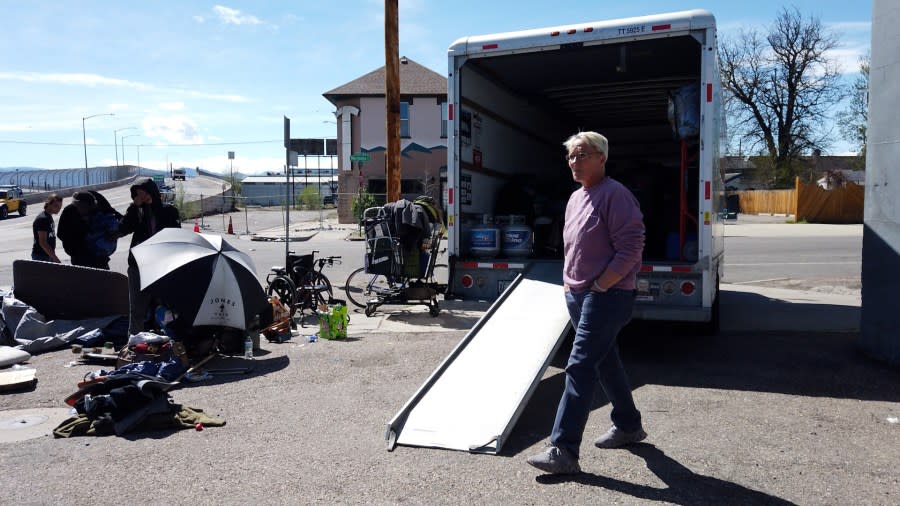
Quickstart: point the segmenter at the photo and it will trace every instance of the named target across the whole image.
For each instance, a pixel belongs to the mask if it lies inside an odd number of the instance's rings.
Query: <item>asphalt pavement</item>
[[[370,318],[353,311],[347,340],[307,342],[315,327],[304,327],[290,340],[279,344],[263,341],[253,362],[227,357],[207,366],[213,370],[249,364],[254,370],[247,375],[223,374],[173,390],[173,400],[226,419],[225,427],[112,437],[55,439],[47,434],[68,414],[61,401],[82,377],[99,366],[73,364],[74,354],[60,350],[31,358],[39,381],[33,390],[0,394],[0,460],[4,504],[165,503],[184,504],[397,504],[607,504],[900,504],[900,371],[865,357],[856,349],[860,310],[859,295],[726,284],[722,286],[723,333],[714,338],[699,338],[687,327],[634,322],[621,335],[621,350],[649,436],[645,442],[623,450],[597,450],[589,443],[609,425],[609,403],[598,393],[588,422],[581,458],[582,475],[548,478],[523,462],[547,441],[564,376],[565,350],[556,357],[498,457],[405,446],[386,451],[385,426],[485,311],[486,302],[441,301],[442,314],[432,318],[424,307],[389,307]],[[503,357],[498,357],[496,374],[503,374]]]

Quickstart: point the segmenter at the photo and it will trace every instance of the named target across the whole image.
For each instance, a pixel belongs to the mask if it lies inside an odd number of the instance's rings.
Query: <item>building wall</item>
[[[869,354],[894,365],[900,365],[900,314],[897,310],[896,291],[900,283],[900,173],[897,169],[897,161],[900,157],[900,125],[896,118],[896,112],[900,106],[900,61],[897,57],[900,52],[900,5],[894,0],[874,0],[873,5],[871,59],[869,86],[868,146],[866,160],[866,178],[862,259],[862,278],[861,347]]]
[[[401,138],[401,184],[407,187],[415,186],[414,182],[425,186],[425,192],[436,198],[440,197],[439,179],[441,169],[447,165],[446,152],[447,138],[441,136],[442,100],[447,98],[414,96],[409,109],[409,138]],[[365,152],[371,157],[367,163],[357,163],[339,158],[340,174],[338,192],[342,194],[356,194],[361,186],[377,194],[385,175],[386,133],[385,97],[360,97],[341,100],[335,103],[336,109],[346,106],[353,106],[359,109],[359,114],[351,118],[351,140],[352,152]],[[352,199],[341,199],[338,207],[339,218],[342,223],[356,222],[351,212]],[[338,145],[344,144],[343,133],[338,125]],[[404,198],[413,194],[404,192]]]

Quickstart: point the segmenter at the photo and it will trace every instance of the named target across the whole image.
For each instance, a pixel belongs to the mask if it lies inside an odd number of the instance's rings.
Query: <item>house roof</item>
[[[425,67],[406,57],[400,57],[400,95],[441,96],[447,94],[447,81],[446,77]],[[383,66],[356,79],[324,93],[323,96],[331,101],[340,98],[350,96],[356,97],[363,96],[385,96],[385,67]]]

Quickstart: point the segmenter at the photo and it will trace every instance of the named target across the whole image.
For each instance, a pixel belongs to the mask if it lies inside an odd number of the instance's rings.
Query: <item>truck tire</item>
[[[8,216],[8,211],[6,207],[7,206],[3,206],[1,207],[0,208],[0,220],[3,220],[7,218]]]
[[[24,202],[23,201],[20,205],[19,209],[18,211],[20,216],[25,216],[27,211],[27,204]]]

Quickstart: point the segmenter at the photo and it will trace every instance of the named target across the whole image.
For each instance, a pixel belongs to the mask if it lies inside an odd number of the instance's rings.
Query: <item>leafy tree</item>
[[[850,87],[850,97],[848,107],[837,115],[837,122],[846,140],[855,144],[859,156],[862,160],[863,168],[866,151],[868,111],[868,92],[871,55],[868,53],[859,59],[859,74]]]
[[[792,186],[795,176],[806,165],[799,160],[802,154],[826,147],[829,141],[828,132],[821,128],[828,118],[828,110],[843,98],[844,91],[839,82],[840,74],[836,63],[828,57],[828,52],[838,47],[838,36],[823,28],[819,19],[812,17],[804,19],[797,9],[782,8],[769,32],[764,35],[753,29],[742,30],[736,39],[723,41],[720,46],[719,57],[728,114],[733,134],[749,146],[751,152],[760,151],[769,159],[774,170],[773,186]]]

